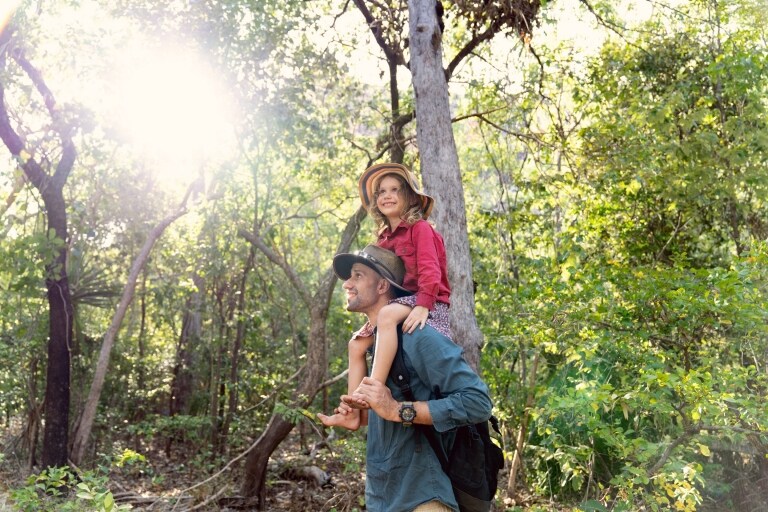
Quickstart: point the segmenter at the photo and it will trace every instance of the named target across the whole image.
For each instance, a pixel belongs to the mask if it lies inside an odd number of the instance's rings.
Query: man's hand
[[[393,397],[389,388],[381,382],[369,377],[365,377],[352,396],[356,400],[361,400],[365,402],[376,412],[378,416],[385,420],[399,422],[399,404]]]
[[[430,310],[423,306],[415,306],[403,323],[403,331],[409,333],[413,333],[416,328],[422,329],[426,323]]]

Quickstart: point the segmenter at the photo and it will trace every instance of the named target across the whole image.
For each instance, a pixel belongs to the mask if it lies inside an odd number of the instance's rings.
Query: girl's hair
[[[369,214],[376,224],[375,231],[377,235],[388,223],[386,216],[382,214],[377,205],[377,201],[379,193],[379,186],[384,177],[392,177],[398,180],[399,184],[399,193],[407,206],[401,217],[407,224],[412,224],[423,218],[423,213],[421,207],[421,201],[419,197],[401,175],[393,174],[385,174],[376,178],[373,185],[373,189],[374,193],[369,210]]]

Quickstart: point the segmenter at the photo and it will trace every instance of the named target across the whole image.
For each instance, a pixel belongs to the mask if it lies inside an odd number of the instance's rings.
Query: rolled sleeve
[[[406,354],[413,363],[414,370],[419,376],[418,383],[427,382],[420,394],[414,388],[414,393],[417,399],[426,395],[431,397],[427,402],[435,429],[440,432],[448,431],[460,426],[484,421],[491,417],[492,405],[487,386],[462,358],[462,349],[447,338],[439,334],[430,327],[428,332],[426,327],[409,335],[404,335],[403,341]],[[415,381],[411,378],[412,388]]]
[[[416,306],[422,306],[433,311],[436,300],[436,294],[428,292],[424,290],[420,290],[416,297]]]

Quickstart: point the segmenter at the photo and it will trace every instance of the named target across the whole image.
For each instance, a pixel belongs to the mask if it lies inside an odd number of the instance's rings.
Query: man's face
[[[347,294],[347,310],[353,312],[358,312],[365,313],[377,302],[380,296],[380,282],[385,280],[375,271],[369,267],[359,263],[354,263],[351,269],[351,275],[343,284],[343,288]]]

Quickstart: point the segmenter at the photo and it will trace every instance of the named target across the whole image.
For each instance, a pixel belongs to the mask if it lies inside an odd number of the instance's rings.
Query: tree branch
[[[687,441],[697,433],[701,431],[705,431],[716,432],[721,431],[734,432],[755,435],[761,435],[766,433],[763,431],[747,429],[739,427],[724,425],[724,426],[696,424],[689,427],[676,439],[667,445],[659,459],[648,471],[647,475],[649,479],[662,468],[671,455],[674,449]]]
[[[77,464],[82,461],[92,429],[107,372],[112,350],[119,330],[134,296],[139,275],[144,268],[151,252],[157,241],[169,226],[187,212],[187,201],[196,183],[191,183],[182,201],[177,208],[155,225],[149,233],[139,253],[133,262],[118,305],[109,327],[103,339],[93,379],[83,411],[74,430],[74,439],[71,451],[71,457]]]
[[[478,113],[473,113],[457,117],[452,119],[452,122],[456,122],[475,117],[496,129],[502,132],[512,136],[520,140],[528,140],[543,145],[548,145],[542,140],[534,135],[530,135],[525,133],[513,131],[505,128],[495,123],[487,118],[485,114],[501,110],[506,107],[499,107],[501,108],[494,109],[488,112]]]
[[[269,247],[259,235],[240,228],[238,233],[260,251],[273,263],[283,270],[284,273],[306,306],[311,309],[311,296],[298,274],[282,256]]]
[[[319,385],[318,392],[334,384],[339,381],[344,379],[348,375],[349,369],[345,369],[344,371],[332,378],[327,380]]]
[[[689,440],[693,436],[693,432],[687,429],[684,433],[667,445],[658,461],[648,470],[647,477],[650,478],[661,469],[671,455],[674,449]]]
[[[53,123],[54,128],[60,138],[63,153],[52,178],[59,187],[63,186],[74,164],[76,157],[76,150],[70,132],[70,128],[66,126],[59,112],[54,95],[48,87],[40,71],[29,62],[21,48],[17,47],[11,50],[10,55],[28,76],[42,97]]]
[[[474,35],[472,39],[456,54],[445,69],[445,73],[446,81],[448,81],[453,74],[455,70],[463,60],[467,57],[482,43],[492,39],[497,34],[501,27],[498,22],[493,22],[484,32]]]
[[[335,254],[349,251],[353,241],[359,231],[362,221],[368,213],[362,205],[361,205],[348,221],[343,232]],[[331,266],[326,272],[321,281],[317,293],[317,298],[323,295],[324,304],[327,304],[333,291],[333,285],[336,279],[336,276]]]
[[[593,15],[600,25],[602,25],[619,36],[624,40],[624,36],[622,31],[627,28],[604,18],[598,13],[596,11],[592,4],[587,0],[579,0],[581,4],[585,6],[588,11]]]
[[[271,393],[256,404],[244,410],[238,414],[241,416],[259,407],[276,395],[276,394],[290,382],[298,377],[301,372],[305,369],[306,365],[302,365],[300,368],[285,380],[273,389]]]
[[[377,20],[365,4],[364,0],[352,0],[363,15],[377,43],[383,51],[388,61],[394,62],[400,65],[405,65],[405,61],[402,54],[396,51],[388,45],[383,36],[383,33],[381,20]]]
[[[654,261],[659,261],[659,260],[673,240],[681,230],[690,220],[690,218],[683,222],[682,221],[682,213],[678,211],[677,223],[672,234],[670,236],[664,245],[657,253],[654,257]]]

